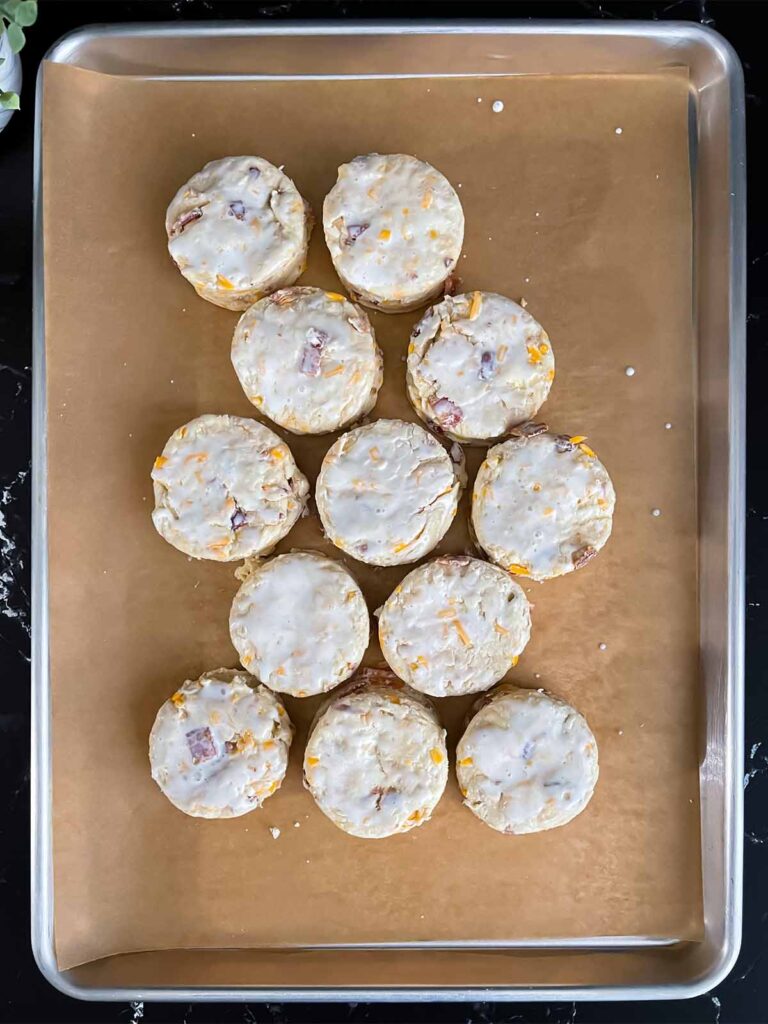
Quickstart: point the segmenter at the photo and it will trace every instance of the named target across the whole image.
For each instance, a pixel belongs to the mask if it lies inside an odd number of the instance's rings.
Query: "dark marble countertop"
[[[361,1021],[372,1022],[421,1020],[473,1024],[514,1021],[589,1022],[759,1022],[768,1020],[768,691],[765,686],[768,649],[768,463],[758,440],[762,384],[768,377],[768,205],[764,184],[768,174],[768,147],[749,145],[748,359],[749,414],[747,544],[747,687],[745,789],[746,808],[744,929],[742,951],[733,973],[712,993],[690,1001],[645,1003],[368,1005],[285,1006],[256,1004],[104,1004],[75,1002],[54,991],[40,975],[32,958],[29,936],[29,865],[30,459],[33,85],[36,67],[47,48],[67,30],[93,22],[227,18],[257,19],[431,17],[684,19],[704,22],[718,30],[737,48],[746,72],[748,140],[759,140],[768,129],[768,65],[765,61],[761,3],[727,0],[673,0],[666,2],[419,3],[410,5],[354,2],[254,4],[188,0],[161,2],[42,2],[38,24],[30,30],[22,61],[27,80],[22,93],[23,107],[0,136],[0,660],[0,915],[3,957],[0,961],[0,1021],[19,1022],[225,1022]]]

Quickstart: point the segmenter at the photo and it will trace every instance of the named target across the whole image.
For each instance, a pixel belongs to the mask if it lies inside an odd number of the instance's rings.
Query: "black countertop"
[[[713,993],[686,1002],[618,1003],[490,1004],[287,1006],[256,1004],[100,1004],[74,1002],[52,989],[37,971],[29,946],[29,841],[30,449],[32,241],[32,164],[34,72],[43,54],[64,32],[91,22],[228,18],[254,19],[431,17],[684,19],[703,22],[719,30],[737,49],[746,75],[748,139],[759,140],[768,128],[768,71],[761,15],[764,4],[723,0],[662,2],[417,3],[408,5],[355,2],[254,4],[185,0],[166,2],[55,2],[46,0],[22,56],[27,81],[22,93],[23,108],[0,136],[0,659],[0,934],[0,1020],[12,1022],[202,1022],[419,1021],[474,1024],[514,1021],[589,1022],[760,1022],[768,1020],[768,691],[763,683],[768,660],[768,464],[759,439],[748,446],[747,579],[747,687],[745,788],[746,812],[744,935],[741,955],[733,972]],[[763,317],[768,321],[768,208],[764,184],[768,175],[768,148],[754,144],[749,151],[748,358],[748,436],[760,438],[759,414],[763,381],[768,380],[768,342]]]

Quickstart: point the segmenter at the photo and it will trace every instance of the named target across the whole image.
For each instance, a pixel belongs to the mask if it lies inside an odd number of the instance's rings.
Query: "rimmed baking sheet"
[[[162,949],[357,946],[496,948],[549,944],[620,946],[703,939],[699,780],[703,712],[700,634],[700,452],[696,440],[701,360],[693,322],[689,74],[679,68],[611,75],[450,75],[425,78],[185,81],[108,74],[50,63],[43,72],[43,188],[55,950],[60,970],[113,954]],[[564,695],[587,715],[601,747],[601,781],[590,809],[568,828],[514,840],[491,833],[463,809],[453,779],[432,823],[403,837],[369,844],[347,838],[321,816],[300,784],[300,743],[315,702],[289,703],[300,732],[287,783],[262,811],[231,822],[196,822],[173,811],[149,780],[144,742],[156,708],[181,679],[236,660],[227,635],[227,612],[237,584],[230,567],[189,561],[159,540],[150,523],[149,466],[173,428],[205,410],[252,415],[228,361],[235,316],[198,300],[167,259],[162,222],[167,196],[204,161],[226,153],[257,152],[284,165],[317,212],[342,160],[373,149],[416,152],[458,184],[468,220],[462,284],[522,296],[553,337],[558,376],[542,415],[555,429],[586,434],[613,475],[619,498],[614,537],[599,559],[579,574],[531,588],[535,637],[511,678]],[[373,317],[386,360],[386,382],[374,414],[414,419],[403,389],[405,340],[417,314]],[[373,612],[405,573],[351,563]],[[338,288],[318,230],[303,282]],[[332,439],[286,439],[311,479]],[[333,551],[310,516],[280,545]],[[467,701],[440,701],[440,712],[454,742]],[[464,551],[469,543],[462,514],[438,550]],[[338,48],[339,73],[358,58],[344,39]],[[481,455],[469,452],[471,479]],[[381,660],[374,643],[366,662]]]

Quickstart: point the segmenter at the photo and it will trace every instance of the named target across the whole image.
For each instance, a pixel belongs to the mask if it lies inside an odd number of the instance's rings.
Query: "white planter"
[[[12,53],[4,31],[0,37],[0,57],[4,59],[0,66],[0,91],[9,91],[20,93],[22,81],[21,63],[17,54]],[[4,128],[14,111],[0,110],[0,132]]]

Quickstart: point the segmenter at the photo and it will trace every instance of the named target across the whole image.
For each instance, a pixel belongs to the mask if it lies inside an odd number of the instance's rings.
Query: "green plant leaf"
[[[11,23],[6,30],[9,44],[12,52],[17,53],[23,48],[25,41],[24,31],[15,23]]]
[[[37,4],[36,0],[22,0],[16,7],[13,19],[18,26],[25,27],[29,27],[35,23],[37,16]]]
[[[19,110],[19,99],[18,94],[11,92],[0,91],[0,110]]]
[[[4,0],[4,2],[0,3],[0,11],[10,19],[15,21],[15,14],[22,1],[23,0]]]

